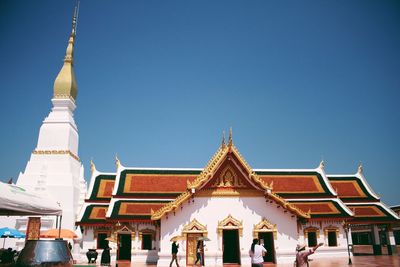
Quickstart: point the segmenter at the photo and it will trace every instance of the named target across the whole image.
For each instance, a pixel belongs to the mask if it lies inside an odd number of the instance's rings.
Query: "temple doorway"
[[[186,245],[187,243],[186,252],[187,250],[186,259],[186,265],[190,265],[192,266],[196,260],[196,255],[197,239],[203,234],[193,233],[188,233],[187,236],[187,240]]]
[[[238,230],[236,229],[234,230],[223,230],[223,263],[226,264],[240,264],[240,254],[239,237]]]
[[[266,255],[263,257],[264,261],[265,262],[269,262],[276,263],[275,258],[275,254],[274,241],[273,232],[259,232],[258,237],[260,241],[260,244],[264,246],[267,251]]]
[[[131,259],[131,235],[130,233],[128,234],[119,234],[118,237],[118,252],[117,254],[118,258],[116,259],[121,260],[126,260],[130,261]]]

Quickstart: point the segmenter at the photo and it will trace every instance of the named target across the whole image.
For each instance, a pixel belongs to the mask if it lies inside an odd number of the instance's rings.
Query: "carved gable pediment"
[[[275,239],[277,239],[277,228],[276,224],[273,224],[266,219],[265,218],[253,227],[253,236],[254,238],[258,238],[258,233],[263,232],[273,232],[274,238]]]
[[[240,221],[236,219],[229,214],[228,217],[223,220],[218,222],[218,226],[217,229],[219,234],[221,235],[223,230],[232,230],[236,229],[240,231],[239,232],[240,236],[242,236],[243,226],[243,221]]]
[[[202,224],[195,219],[192,220],[192,221],[183,227],[182,234],[193,233],[200,233],[207,234],[207,226]]]

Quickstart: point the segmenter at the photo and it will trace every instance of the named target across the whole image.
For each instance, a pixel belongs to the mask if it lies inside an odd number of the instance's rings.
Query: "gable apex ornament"
[[[358,174],[363,174],[363,167],[361,162],[360,161],[357,171]]]
[[[231,147],[233,143],[232,134],[232,127],[230,127],[229,134],[228,146]]]
[[[94,173],[96,169],[95,165],[93,161],[93,159],[91,159],[90,162],[90,168],[92,175]]]
[[[226,144],[225,139],[225,132],[224,130],[222,136],[222,140],[221,147],[224,148],[225,148]]]
[[[120,161],[117,154],[115,156],[115,162],[117,171],[118,169],[121,165]]]
[[[325,164],[324,160],[321,160],[321,161],[318,167],[319,168],[322,170],[324,170],[325,166]]]

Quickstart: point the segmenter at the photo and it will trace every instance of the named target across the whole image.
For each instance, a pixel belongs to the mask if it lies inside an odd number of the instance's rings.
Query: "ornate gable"
[[[170,202],[156,211],[152,212],[151,219],[156,220],[160,219],[169,212],[173,211],[194,195],[201,191],[213,189],[232,190],[234,195],[237,189],[246,188],[256,191],[275,202],[286,209],[303,218],[310,218],[310,215],[299,209],[272,192],[271,186],[264,183],[256,173],[250,167],[233,144],[230,137],[229,145],[222,144],[215,154],[204,169],[192,182],[188,181],[187,184],[187,191],[179,195],[175,200]]]
[[[222,235],[222,231],[225,230],[239,229],[239,235],[242,236],[243,234],[243,221],[240,221],[236,219],[231,215],[229,213],[228,217],[223,220],[218,222],[218,226],[217,229],[219,234]]]
[[[255,225],[254,224],[253,235],[254,238],[258,238],[258,233],[263,232],[273,232],[274,238],[275,239],[277,239],[277,228],[276,224],[273,224],[266,219],[264,218],[262,221]]]
[[[207,226],[204,225],[199,222],[195,219],[194,218],[191,222],[183,227],[182,234],[193,233],[201,233],[206,236],[207,234]]]

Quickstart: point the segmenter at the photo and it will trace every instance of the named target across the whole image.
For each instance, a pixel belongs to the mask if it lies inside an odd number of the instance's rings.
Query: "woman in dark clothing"
[[[194,264],[195,265],[197,265],[197,262],[200,261],[201,266],[204,266],[204,260],[203,256],[204,250],[204,244],[202,240],[198,240],[196,250],[196,260]]]
[[[177,267],[179,267],[177,256],[179,245],[180,244],[176,244],[176,241],[173,241],[172,246],[172,259],[169,266],[171,267],[174,260],[175,260]]]
[[[107,242],[102,253],[101,260],[101,265],[104,266],[110,266],[110,252],[111,248],[108,246],[108,242]]]

